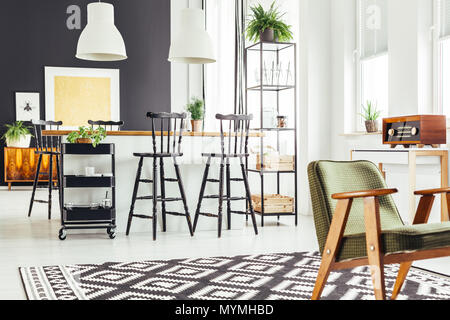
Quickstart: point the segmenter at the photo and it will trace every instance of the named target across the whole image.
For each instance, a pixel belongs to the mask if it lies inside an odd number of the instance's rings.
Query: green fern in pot
[[[25,148],[29,148],[32,135],[30,132],[30,127],[24,125],[23,121],[18,121],[12,124],[6,124],[5,126],[7,129],[6,133],[1,138],[6,141],[7,148],[8,147]]]
[[[285,13],[280,13],[278,8],[275,7],[275,0],[270,6],[269,10],[265,11],[261,4],[250,7],[251,13],[249,21],[246,30],[248,40],[253,42],[262,41],[267,41],[271,42],[276,41],[287,42],[293,39],[293,34],[291,30],[291,26],[285,23],[282,19]]]

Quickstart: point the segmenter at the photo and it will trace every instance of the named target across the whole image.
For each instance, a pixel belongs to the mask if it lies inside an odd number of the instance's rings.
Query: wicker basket
[[[264,195],[264,213],[290,213],[294,212],[294,198],[275,194],[273,195]],[[262,213],[262,201],[260,195],[252,195],[252,202],[255,212]]]
[[[295,156],[285,155],[280,156],[278,155],[265,155],[264,158],[264,170],[283,171],[291,171],[295,170]],[[256,170],[262,170],[261,160],[261,156],[258,154],[256,158]]]

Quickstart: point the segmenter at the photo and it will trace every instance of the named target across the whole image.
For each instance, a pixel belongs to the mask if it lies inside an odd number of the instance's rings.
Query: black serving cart
[[[61,228],[59,232],[59,240],[65,240],[67,236],[66,230],[97,229],[106,229],[110,238],[114,239],[116,235],[116,217],[115,172],[115,144],[99,144],[95,148],[90,144],[75,144],[63,143],[61,150],[61,190],[60,194],[61,200]],[[64,175],[64,157],[67,155],[80,156],[111,156],[111,166],[112,176],[86,176]],[[87,206],[83,206],[74,204],[69,207],[65,204],[64,199],[65,190],[72,188],[101,188],[110,189],[111,193],[111,207],[105,208],[100,202],[100,206],[95,208]]]
[[[298,176],[297,167],[298,156],[297,125],[297,47],[295,43],[270,42],[263,41],[248,46],[245,50],[244,60],[246,96],[245,103],[245,114],[253,113],[259,116],[260,125],[251,129],[262,133],[259,144],[261,164],[260,169],[250,168],[246,162],[247,172],[259,175],[260,179],[261,204],[262,210],[256,213],[261,216],[261,226],[264,227],[264,217],[278,217],[278,224],[281,217],[294,217],[296,227],[298,223],[298,191],[297,180]],[[294,184],[294,212],[265,212],[264,198],[267,181],[264,177],[268,175],[276,175],[276,187],[277,194],[281,194],[281,184]],[[276,150],[280,152],[281,137],[292,142],[291,145],[294,149],[294,169],[285,171],[265,169],[264,160],[264,148],[266,141],[271,135],[275,135],[276,145]],[[288,110],[292,113],[289,126],[281,128],[268,126],[264,121],[264,109],[269,104],[274,105],[278,115]],[[255,94],[258,98],[257,109],[249,110],[250,94]],[[251,81],[252,71],[250,66],[253,62],[254,74],[258,79]],[[280,71],[274,70],[280,65]]]

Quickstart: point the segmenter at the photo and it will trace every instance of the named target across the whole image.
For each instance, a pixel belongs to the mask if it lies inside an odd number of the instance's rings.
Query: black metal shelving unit
[[[90,144],[74,144],[64,143],[61,149],[61,196],[61,228],[59,232],[59,240],[65,240],[67,236],[66,230],[95,229],[106,229],[110,238],[114,240],[116,233],[116,219],[115,160],[115,144],[100,144],[95,148]],[[93,176],[93,177],[69,175],[64,174],[64,155],[84,156],[91,155],[106,156],[111,156],[111,164],[112,176]],[[81,206],[66,207],[64,200],[64,196],[65,190],[73,188],[103,188],[111,190],[111,208],[105,208],[101,207],[94,209],[89,207]]]
[[[246,165],[248,173],[255,173],[260,176],[261,188],[261,206],[262,212],[254,212],[261,216],[261,226],[264,227],[264,217],[278,217],[278,223],[281,216],[294,217],[296,227],[298,224],[298,201],[297,170],[298,151],[297,146],[297,47],[295,43],[267,42],[262,41],[249,46],[245,50],[244,61],[246,96],[246,102],[245,113],[249,114],[249,92],[258,92],[260,100],[260,128],[252,128],[252,130],[268,134],[276,134],[277,146],[277,151],[280,152],[280,133],[293,134],[293,139],[295,151],[294,156],[294,170],[290,171],[276,171],[264,169],[264,143],[266,138],[263,134],[260,139],[260,148],[261,170],[249,168],[248,159]],[[290,213],[273,213],[264,211],[265,179],[265,175],[277,175],[277,193],[281,194],[280,182],[283,176],[283,184],[289,175],[293,178],[295,192],[294,199],[294,212]],[[280,109],[280,94],[293,90],[293,96],[292,107],[294,111],[294,119],[290,120],[293,126],[286,128],[264,128],[264,118],[265,94],[268,93],[276,94],[276,110],[279,115]],[[275,54],[277,67],[280,61],[280,52],[286,50],[291,50],[292,56],[289,58],[293,61],[292,78],[292,83],[280,84],[264,84],[264,55],[267,53]],[[250,51],[255,52],[259,55],[259,83],[249,86],[248,56]]]

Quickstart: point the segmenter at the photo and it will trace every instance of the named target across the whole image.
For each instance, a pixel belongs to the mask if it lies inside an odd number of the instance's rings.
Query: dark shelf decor
[[[64,205],[62,211],[61,228],[59,232],[59,236],[60,240],[65,240],[67,235],[65,230],[84,229],[106,229],[110,238],[114,240],[116,233],[116,213],[115,206],[116,202],[115,179],[115,144],[100,144],[95,148],[90,144],[74,144],[66,143],[62,144],[61,165],[61,176],[62,181],[61,192],[61,203],[64,204],[64,195],[66,189],[75,188],[106,188],[111,189],[111,208],[97,207],[93,208],[86,206],[75,205],[70,207]],[[83,156],[102,155],[111,157],[111,166],[112,176],[86,176],[64,175],[64,155]]]

